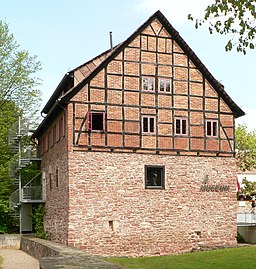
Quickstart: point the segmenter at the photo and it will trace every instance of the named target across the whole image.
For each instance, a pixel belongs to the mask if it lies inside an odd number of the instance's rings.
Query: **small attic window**
[[[88,130],[95,131],[104,131],[105,121],[105,113],[103,112],[89,112],[88,115]]]
[[[154,91],[154,78],[150,77],[143,77],[142,80],[142,87],[143,91],[152,91],[150,92]]]

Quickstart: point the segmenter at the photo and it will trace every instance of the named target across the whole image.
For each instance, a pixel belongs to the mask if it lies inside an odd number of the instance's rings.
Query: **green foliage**
[[[35,210],[32,216],[33,223],[35,231],[36,236],[42,239],[47,239],[47,234],[44,230],[44,226],[43,224],[45,212],[45,208],[44,205],[40,204]]]
[[[237,232],[237,238],[236,236],[237,240],[237,243],[245,243],[245,240],[241,234]]]
[[[256,182],[253,182],[249,181],[245,178],[243,178],[242,183],[241,191],[243,194],[254,195],[255,195],[256,191]]]
[[[39,71],[41,68],[41,63],[38,61],[36,56],[30,56],[28,52],[20,49],[18,44],[15,40],[13,34],[10,33],[7,23],[0,20],[0,90],[0,111],[3,111],[5,107],[7,101],[12,100],[18,108],[24,112],[31,112],[31,114],[38,110],[40,99],[40,92],[36,88],[39,84],[40,80],[34,76],[35,72]]]
[[[237,152],[236,156],[237,160],[237,165],[238,169],[242,171],[251,170],[256,168],[256,133],[255,131],[249,132],[246,126],[244,125],[239,125],[236,129],[236,148]]]
[[[203,19],[196,19],[190,14],[188,15],[188,19],[194,21],[196,28],[203,25],[208,24],[208,28],[210,33],[216,32],[220,34],[231,34],[231,37],[225,47],[226,51],[230,51],[235,47],[237,51],[246,54],[246,49],[254,49],[256,44],[255,42],[256,28],[256,11],[255,0],[214,0],[214,3],[206,7],[205,14]]]
[[[40,63],[35,56],[30,56],[27,51],[21,50],[14,37],[9,31],[8,25],[4,22],[0,20],[0,128],[0,210],[0,232],[8,232],[12,225],[12,221],[10,217],[9,206],[9,197],[14,190],[13,179],[10,175],[10,164],[15,162],[15,158],[18,159],[14,152],[11,151],[9,147],[8,140],[9,133],[14,123],[18,121],[18,117],[25,115],[30,119],[34,119],[34,116],[39,107],[40,98],[40,93],[36,88],[39,83],[39,79],[35,77],[35,73],[41,68]],[[15,167],[12,167],[11,172],[15,171]]]
[[[182,269],[229,269],[240,268],[253,269],[255,268],[256,258],[255,251],[256,253],[256,247],[243,247],[239,248],[233,248],[217,250],[200,252],[185,254],[165,256],[148,257],[136,258],[111,258],[105,259],[108,261],[119,265],[126,269]]]
[[[0,233],[6,233],[11,228],[12,224],[12,219],[10,218],[9,203],[9,199],[10,195],[14,189],[12,184],[13,180],[9,175],[9,166],[11,159],[13,156],[9,149],[8,142],[8,135],[10,126],[17,120],[17,116],[19,112],[15,106],[13,102],[9,101],[5,103],[5,108],[0,114],[0,146],[1,144],[0,151]]]

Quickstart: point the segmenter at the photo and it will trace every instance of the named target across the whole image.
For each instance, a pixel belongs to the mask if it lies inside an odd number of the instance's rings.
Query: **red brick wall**
[[[90,147],[103,147],[109,149],[114,148],[124,148],[128,149],[139,148],[145,151],[158,150],[160,154],[172,151],[194,152],[194,154],[211,151],[216,157],[216,153],[223,156],[232,155],[234,151],[234,127],[232,111],[223,101],[216,91],[179,46],[166,31],[158,20],[155,20],[125,48],[114,58],[73,97],[74,107],[74,126],[75,146]],[[88,121],[83,121],[87,111],[105,111],[106,121],[105,130],[100,135],[96,132],[88,132]],[[152,116],[157,118],[154,135],[150,133],[150,137],[141,134],[141,123],[143,115]],[[173,120],[178,117],[187,118],[188,131],[186,135],[174,134],[175,124]],[[218,120],[218,135],[214,137],[206,137],[206,120]],[[154,91],[146,91],[143,87],[143,78],[154,79]],[[170,91],[160,91],[159,82],[164,79],[170,81]],[[86,65],[77,69],[75,73],[83,73]]]
[[[69,155],[70,177],[70,206],[68,243],[92,254],[103,255],[130,255],[128,256],[153,255],[185,252],[196,249],[223,246],[236,246],[236,225],[235,160],[231,158],[224,158],[150,155],[142,154],[106,153],[87,152],[83,153],[74,152]],[[144,165],[165,165],[165,190],[159,190],[145,189],[144,174]],[[206,175],[210,176],[208,185],[222,184],[230,186],[230,191],[224,192],[200,192],[200,188]]]

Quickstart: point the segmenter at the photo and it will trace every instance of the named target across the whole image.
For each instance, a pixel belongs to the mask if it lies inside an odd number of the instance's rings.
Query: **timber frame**
[[[74,151],[94,150],[99,151],[131,152],[165,154],[179,154],[202,156],[233,156],[235,152],[235,136],[234,131],[235,119],[245,114],[226,93],[222,84],[216,80],[174,28],[169,23],[161,12],[157,11],[136,31],[126,40],[114,48],[103,53],[90,61],[66,74],[43,110],[47,116],[33,135],[35,137],[40,136],[45,128],[54,120],[54,116],[68,112],[72,114],[72,146]],[[92,112],[104,113],[104,129],[100,131],[95,131],[88,129],[88,115]],[[145,116],[154,117],[154,133],[144,134],[142,128],[142,120]],[[175,134],[175,118],[187,119],[187,135],[182,135]],[[206,121],[217,121],[217,136],[209,137],[206,133]],[[170,92],[159,90],[159,79],[170,80]],[[143,90],[143,78],[149,78],[152,84],[153,90]],[[40,144],[47,144],[44,140],[49,138],[43,134]],[[84,74],[82,79],[77,78],[79,72]],[[84,73],[85,68],[89,69]],[[67,121],[67,114],[64,119]],[[53,130],[52,135],[56,135]]]

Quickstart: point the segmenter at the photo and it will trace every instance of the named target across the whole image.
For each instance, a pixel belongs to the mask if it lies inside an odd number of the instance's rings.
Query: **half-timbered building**
[[[236,168],[234,154],[235,137],[234,133],[235,119],[245,114],[229,96],[220,82],[216,80],[202,62],[160,11],[157,11],[125,41],[78,67],[66,74],[54,92],[42,111],[46,116],[33,135],[39,142],[42,160],[41,167],[46,189],[46,202],[45,229],[52,240],[68,245],[77,247],[93,254],[126,256],[157,255],[236,245]]]

